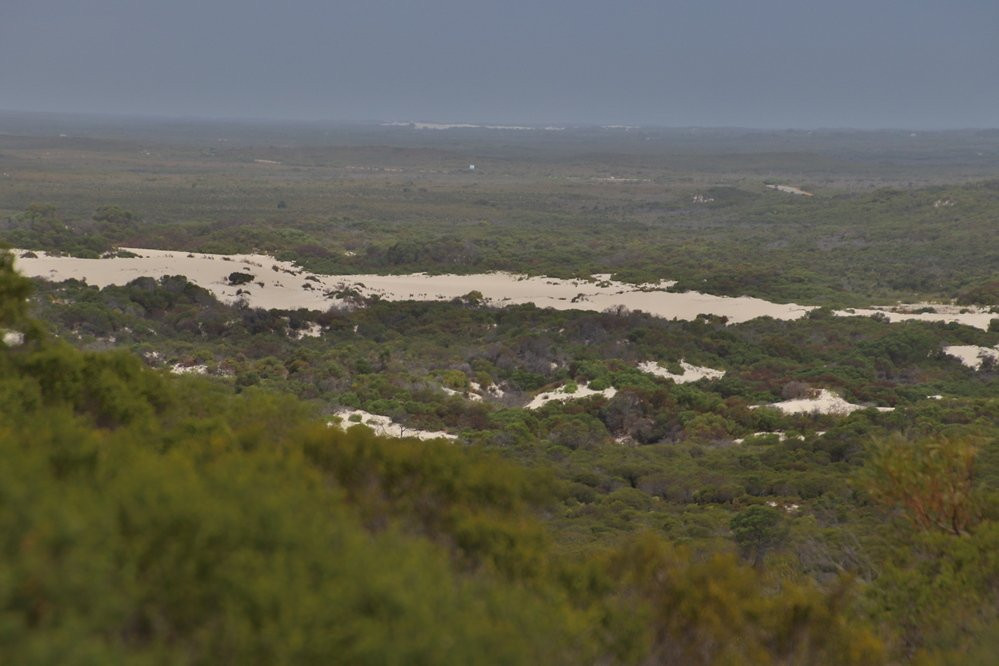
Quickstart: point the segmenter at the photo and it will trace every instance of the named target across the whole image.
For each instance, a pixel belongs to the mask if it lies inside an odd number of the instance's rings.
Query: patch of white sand
[[[302,339],[308,337],[321,337],[323,330],[321,325],[315,322],[310,322],[308,326],[297,330],[289,331],[289,335],[297,339]]]
[[[34,252],[37,257],[25,257],[21,251],[15,261],[15,267],[27,276],[59,281],[70,279],[85,280],[88,284],[100,287],[125,284],[139,277],[160,278],[173,275],[183,275],[191,282],[208,290],[220,300],[229,303],[244,301],[250,306],[271,309],[295,309],[300,308],[326,310],[331,303],[324,297],[321,283],[305,280],[309,275],[293,264],[279,261],[266,255],[221,255],[132,248],[120,248],[139,256],[125,258],[119,257],[92,259],[50,255],[44,252]],[[235,271],[254,275],[252,282],[240,285],[229,285],[228,276]]]
[[[601,395],[609,399],[616,395],[617,391],[615,388],[611,387],[601,390],[592,390],[586,382],[578,385],[575,391],[571,393],[567,392],[564,386],[549,392],[544,392],[536,395],[524,408],[533,410],[538,409],[553,401],[560,402],[575,399],[580,399],[597,395]]]
[[[870,308],[839,310],[833,313],[837,316],[883,316],[893,323],[908,320],[949,323],[954,322],[983,330],[988,330],[991,320],[998,317],[995,313],[990,312],[988,308],[960,307],[941,304],[901,304],[893,306],[875,306]],[[933,307],[937,312],[920,312],[914,311],[922,307]]]
[[[491,384],[485,387],[485,392],[496,398],[504,397],[505,393],[497,384]],[[483,395],[483,387],[477,382],[470,382],[470,386],[473,391],[480,395]]]
[[[788,435],[783,431],[763,431],[754,433],[749,437],[760,437],[773,435],[777,437],[779,442],[783,442],[791,438],[798,440],[803,440],[805,439],[803,435]],[[739,438],[731,440],[737,444],[741,444],[748,438]],[[821,434],[825,433],[816,433]]]
[[[639,364],[637,368],[643,372],[668,379],[672,379],[675,383],[680,384],[697,381],[704,379],[714,380],[722,378],[725,374],[725,370],[718,370],[706,367],[692,365],[681,359],[680,364],[683,371],[681,374],[677,374],[671,373],[668,369],[653,361],[646,361]]]
[[[812,197],[814,194],[803,190],[797,187],[785,185],[768,185],[765,187],[782,192],[802,196]]]
[[[811,413],[828,414],[848,414],[854,411],[868,408],[861,405],[850,403],[828,389],[821,389],[816,397],[792,399],[763,406],[774,407],[787,414],[807,414]],[[893,411],[893,407],[876,407],[878,411],[884,412]],[[762,406],[757,405],[750,408],[757,408]]]
[[[187,366],[179,363],[170,366],[170,372],[174,374],[187,374],[208,375],[208,369],[207,365],[191,365]]]
[[[444,439],[453,440],[458,439],[455,435],[442,431],[428,431],[411,428],[397,423],[387,416],[377,415],[360,409],[343,409],[335,412],[335,416],[339,417],[339,422],[331,421],[327,425],[331,427],[337,427],[345,431],[355,425],[362,424],[371,428],[379,436],[402,438],[414,438],[422,440]]]
[[[455,390],[448,387],[442,387],[442,390],[448,395],[462,397],[474,402],[482,401],[483,397],[479,394],[471,391],[465,392]]]
[[[944,353],[957,359],[966,366],[976,371],[980,369],[987,359],[991,359],[999,364],[999,346],[991,348],[974,345],[952,345],[944,348]]]
[[[272,309],[293,309],[302,308],[324,310],[344,303],[331,292],[351,287],[365,296],[376,296],[389,301],[412,300],[452,300],[475,290],[482,293],[488,305],[503,306],[529,303],[561,310],[640,310],[659,317],[692,320],[701,314],[725,315],[732,324],[764,316],[780,319],[797,319],[813,308],[791,304],[778,304],[751,297],[728,297],[689,292],[677,293],[665,291],[672,283],[664,281],[656,284],[634,285],[608,280],[570,280],[545,277],[530,277],[502,272],[468,275],[429,275],[420,273],[407,275],[316,275],[263,254],[223,255],[131,248],[120,248],[139,256],[90,259],[51,255],[38,251],[33,258],[19,251],[15,266],[27,276],[59,281],[75,278],[96,286],[121,285],[142,276],[157,278],[181,274],[225,302],[244,301],[248,306]],[[235,271],[252,275],[252,281],[238,285],[229,284],[228,276]]]
[[[776,508],[781,507],[785,512],[792,513],[797,512],[800,508],[799,504],[792,503],[784,504],[780,504],[775,501],[769,501],[765,504],[772,508]]]
[[[8,347],[14,347],[19,346],[24,343],[24,335],[22,332],[10,330],[4,330],[2,336],[2,344]]]

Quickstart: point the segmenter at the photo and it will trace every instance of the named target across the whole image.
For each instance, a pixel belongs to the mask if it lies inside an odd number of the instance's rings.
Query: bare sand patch
[[[197,364],[199,365],[185,365],[181,363],[178,363],[170,366],[169,371],[173,374],[183,374],[208,375],[208,369],[207,365]]]
[[[845,415],[855,411],[870,408],[865,406],[851,403],[827,389],[821,389],[815,397],[792,399],[766,405],[750,406],[751,409],[762,407],[773,407],[787,414],[808,414],[812,413],[825,414],[840,414]],[[875,407],[879,411],[883,412],[894,411],[893,407]]]
[[[718,370],[706,367],[692,365],[683,360],[680,360],[680,365],[683,371],[681,374],[672,373],[668,369],[653,361],[641,362],[637,368],[643,372],[668,379],[672,379],[675,383],[680,384],[697,381],[704,379],[714,380],[722,378],[725,374],[725,370]]]
[[[985,362],[990,359],[999,364],[999,346],[992,348],[973,345],[952,345],[944,348],[944,353],[957,359],[966,366],[976,371],[980,370]]]
[[[930,322],[957,323],[988,331],[992,319],[999,317],[998,315],[983,307],[960,307],[943,304],[899,304],[892,306],[874,306],[870,308],[839,310],[833,313],[837,316],[855,316],[884,317],[892,323],[909,320]],[[920,312],[916,310],[932,307],[936,312]]]
[[[793,186],[783,185],[777,184],[779,185],[766,185],[767,188],[776,190],[782,192],[801,196],[812,197],[814,194]]]
[[[5,330],[0,329],[1,337],[0,335],[0,340],[4,346],[11,347],[19,346],[24,343],[24,335],[21,331]]]
[[[473,402],[479,402],[483,400],[483,396],[478,393],[471,391],[462,392],[448,387],[441,387],[442,389],[447,395],[461,397],[469,400]]]
[[[476,290],[487,305],[499,307],[528,303],[553,309],[620,312],[640,311],[666,319],[693,320],[702,315],[725,317],[729,323],[739,323],[763,316],[788,321],[804,316],[815,307],[786,303],[775,303],[752,297],[731,297],[692,292],[668,292],[674,281],[637,285],[611,280],[609,274],[594,275],[592,279],[563,279],[498,272],[466,275],[442,274],[379,275],[375,274],[323,275],[311,273],[294,264],[261,254],[220,255],[189,252],[132,248],[120,248],[138,256],[91,259],[53,255],[43,252],[15,251],[15,265],[24,275],[56,281],[79,279],[96,286],[123,285],[139,277],[159,278],[178,274],[213,293],[220,301],[268,309],[306,309],[323,311],[352,303],[336,295],[349,289],[365,297],[375,296],[388,301],[418,300],[443,301],[462,297]],[[898,310],[904,305],[879,308],[837,311],[838,316],[884,316],[893,321],[913,319],[959,323],[987,330],[994,314],[982,308],[958,312],[917,313]],[[245,283],[235,283],[229,277],[235,272],[251,276]]]
[[[388,437],[403,438],[414,438],[422,440],[444,439],[453,440],[458,439],[455,435],[442,431],[428,431],[411,428],[395,422],[389,417],[375,414],[359,409],[344,409],[334,412],[339,421],[331,421],[327,425],[331,427],[335,427],[346,430],[355,425],[364,425],[372,429],[376,435]]]
[[[252,307],[272,309],[307,309],[324,310],[344,302],[334,294],[351,288],[365,297],[375,296],[390,301],[413,300],[435,301],[452,300],[478,290],[488,305],[503,306],[529,303],[561,310],[640,310],[659,317],[692,320],[703,313],[725,317],[733,324],[764,316],[780,319],[797,319],[813,308],[806,306],[772,303],[758,298],[717,296],[695,292],[668,292],[672,282],[636,285],[610,280],[608,274],[589,280],[527,276],[501,272],[467,275],[429,275],[421,273],[405,275],[354,274],[350,275],[316,275],[303,270],[297,265],[260,254],[222,255],[134,248],[121,248],[138,256],[89,259],[35,252],[28,256],[18,251],[15,266],[26,275],[57,281],[75,278],[96,286],[123,285],[139,277],[159,278],[171,275],[183,275],[190,281],[212,292],[220,301],[232,303],[241,301]],[[250,281],[234,285],[228,277],[235,272],[251,275]]]
[[[321,337],[323,332],[322,326],[315,322],[309,322],[308,326],[297,330],[289,332],[290,336],[296,339],[303,339],[307,337]]]
[[[564,402],[569,400],[586,398],[591,396],[600,395],[608,399],[613,397],[617,392],[616,388],[611,387],[601,390],[597,390],[591,389],[587,383],[582,383],[577,386],[575,391],[571,392],[567,391],[565,386],[556,389],[552,391],[540,393],[533,398],[524,408],[534,410],[540,408],[551,402]]]

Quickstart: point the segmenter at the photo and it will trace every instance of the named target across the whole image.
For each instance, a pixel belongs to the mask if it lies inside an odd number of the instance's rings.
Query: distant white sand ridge
[[[363,425],[369,427],[379,436],[402,438],[414,438],[422,440],[444,439],[453,440],[458,438],[454,435],[443,431],[429,431],[411,428],[395,422],[389,417],[375,414],[359,409],[341,409],[334,415],[340,420],[328,422],[328,426],[346,430],[356,425]]]
[[[999,363],[999,346],[991,348],[974,345],[952,345],[944,348],[944,353],[961,361],[961,363],[976,371],[980,370],[987,361],[991,361],[995,363]]]
[[[552,402],[563,402],[575,399],[581,399],[593,396],[599,395],[609,399],[614,397],[617,393],[617,389],[610,387],[600,390],[591,389],[587,383],[583,383],[576,386],[575,390],[567,390],[567,386],[563,386],[551,391],[541,393],[534,397],[524,408],[531,410],[539,409]]]
[[[667,291],[674,283],[669,281],[637,285],[610,280],[607,274],[595,275],[589,280],[528,276],[502,272],[462,275],[430,275],[422,273],[403,275],[356,274],[348,275],[323,275],[311,273],[292,263],[261,254],[224,255],[135,248],[119,248],[137,256],[90,259],[15,250],[16,266],[24,275],[55,281],[78,279],[95,286],[123,285],[139,277],[159,278],[181,274],[191,282],[210,291],[218,300],[267,309],[304,309],[324,311],[331,307],[351,304],[347,290],[365,297],[377,296],[388,301],[448,301],[478,291],[487,305],[498,306],[529,304],[561,310],[611,311],[615,312],[640,311],[666,319],[693,320],[702,314],[725,317],[729,323],[739,323],[760,317],[788,320],[799,319],[815,307],[771,302],[759,298],[721,296],[691,291],[677,292]],[[967,309],[961,312],[907,312],[899,305],[892,310],[876,309],[835,312],[841,316],[884,316],[893,321],[908,319],[949,322],[954,321],[986,330],[995,315],[983,309]]]
[[[667,368],[654,361],[647,361],[639,364],[638,369],[646,373],[665,378],[671,379],[678,384],[688,383],[705,379],[713,380],[720,379],[725,375],[725,371],[690,364],[682,359],[679,363],[683,372],[679,374],[673,373]]]
[[[827,389],[821,389],[815,396],[791,399],[767,405],[752,406],[751,408],[765,406],[775,408],[787,414],[808,414],[812,413],[825,414],[840,414],[845,415],[855,411],[870,408],[865,406],[851,403]],[[876,407],[877,411],[885,412],[895,410],[891,407]]]

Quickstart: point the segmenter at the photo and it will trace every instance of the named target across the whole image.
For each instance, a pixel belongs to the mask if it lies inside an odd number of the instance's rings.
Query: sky
[[[999,127],[999,0],[438,0],[0,0],[0,109],[215,118],[261,118],[338,121],[421,121],[529,124],[607,124],[784,128],[940,128]]]

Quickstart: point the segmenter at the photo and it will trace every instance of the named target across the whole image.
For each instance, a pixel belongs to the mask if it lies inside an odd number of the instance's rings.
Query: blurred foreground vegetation
[[[798,515],[743,497],[707,501],[733,517],[722,528],[674,541],[643,519],[611,538],[594,538],[596,526],[640,516],[648,496],[622,488],[608,495],[611,504],[586,499],[586,475],[601,475],[617,454],[592,450],[569,466],[578,479],[571,482],[550,455],[535,456],[528,468],[501,455],[456,443],[379,439],[362,427],[343,433],[327,427],[307,403],[251,386],[238,393],[215,381],[165,376],[126,352],[82,352],[52,338],[26,315],[28,282],[13,273],[7,255],[0,266],[0,328],[24,333],[24,342],[0,350],[0,521],[0,646],[10,663],[272,663],[334,661],[353,663],[786,663],[873,664],[904,656],[943,664],[956,655],[986,663],[997,624],[995,599],[999,583],[995,399],[978,403],[965,424],[931,426],[947,441],[960,442],[960,464],[941,462],[891,442],[876,448],[878,464],[865,469],[862,455],[826,474],[815,516]],[[700,473],[683,461],[704,459],[721,475],[730,463],[751,471],[771,457],[765,448],[735,454],[678,445],[665,457],[676,478],[660,478],[665,498],[685,474],[696,484]],[[954,531],[904,515],[912,501],[934,504],[933,490],[911,482],[938,465],[966,495],[935,502],[945,512],[960,502],[961,528]],[[814,439],[788,444],[783,463],[807,469],[817,461]],[[891,533],[864,519],[889,520],[896,508],[901,512]],[[840,514],[835,528],[815,521],[829,511]],[[839,559],[820,576],[814,559]],[[895,489],[882,486],[892,473],[900,479]],[[812,553],[788,549],[794,543],[808,544]]]

